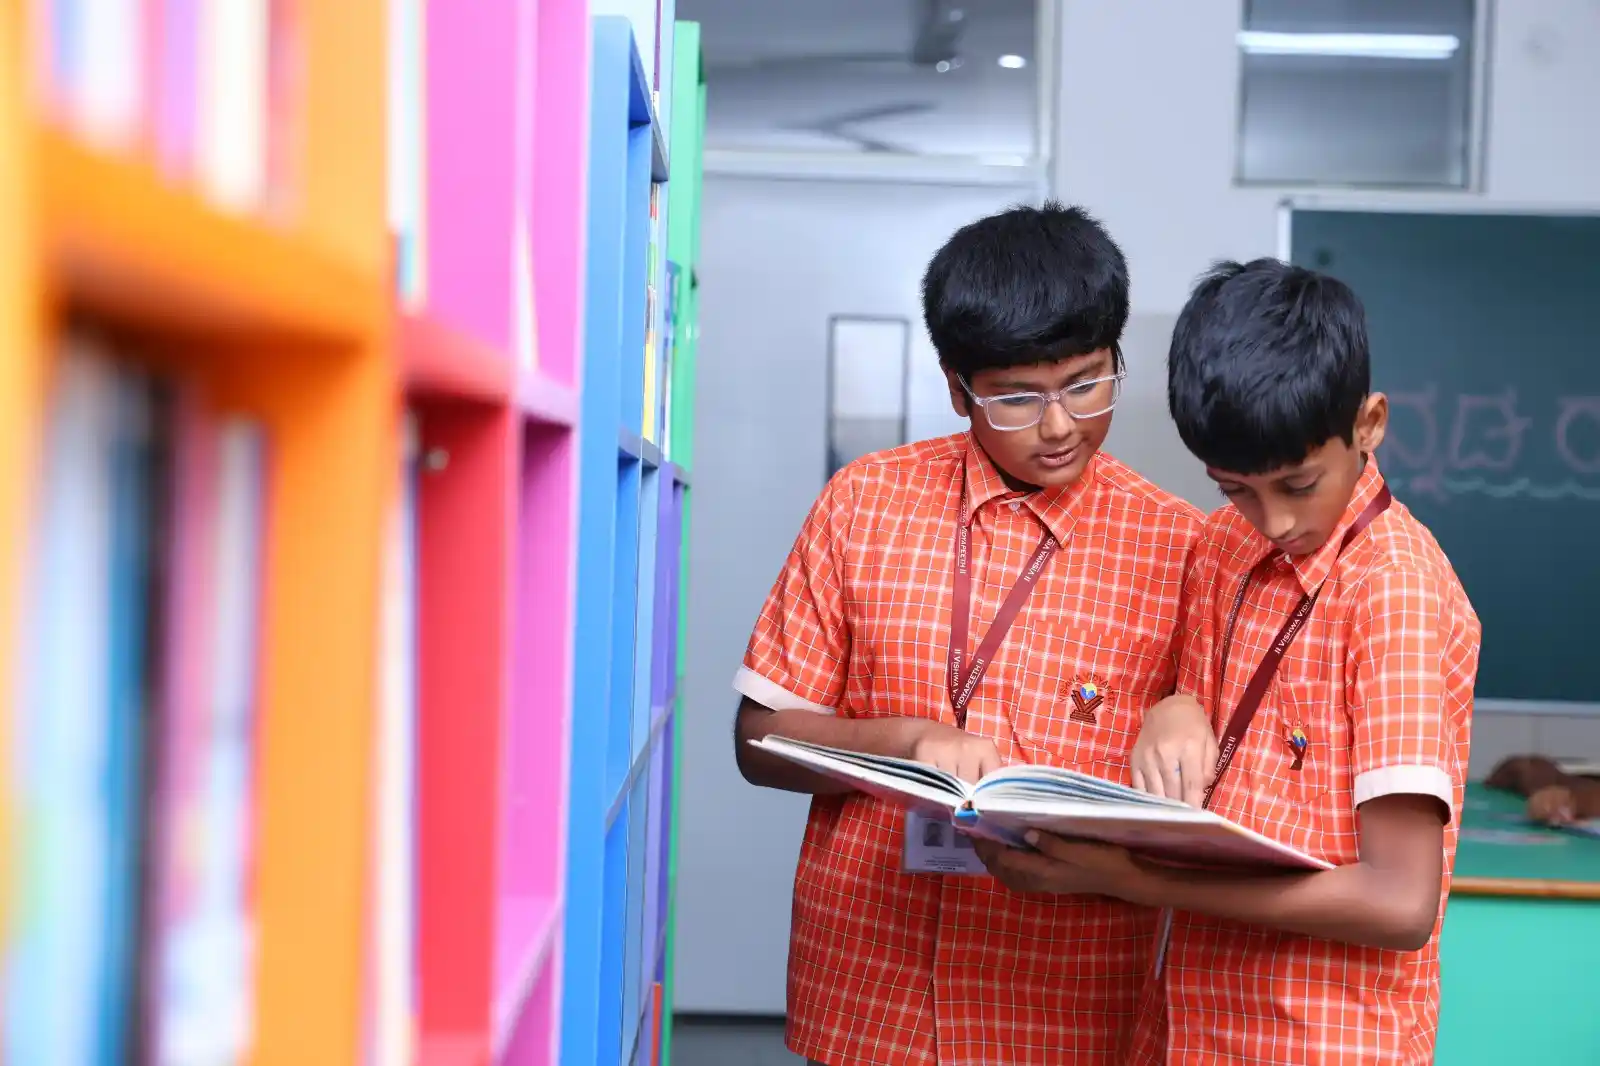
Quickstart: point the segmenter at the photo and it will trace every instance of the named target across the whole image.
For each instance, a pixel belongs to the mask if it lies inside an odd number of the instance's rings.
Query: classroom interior
[[[1383,472],[1449,553],[1485,625],[1467,808],[1445,935],[1440,1065],[1600,1063],[1600,1021],[1584,995],[1600,918],[1600,834],[1528,825],[1520,799],[1480,784],[1504,757],[1539,752],[1583,773],[1600,765],[1600,689],[1583,620],[1600,589],[1600,328],[1600,6],[1587,0],[495,0],[5,0],[0,3],[0,1062],[7,1065],[794,1066],[781,1041],[791,888],[806,801],[746,785],[731,759],[732,678],[757,611],[806,511],[831,472],[859,454],[960,429],[921,323],[918,284],[930,253],[963,223],[1019,202],[1056,198],[1088,207],[1125,248],[1133,275],[1125,386],[1106,448],[1159,485],[1209,510],[1222,502],[1166,417],[1165,346],[1192,279],[1215,259],[1281,256],[1344,277],[1368,306],[1377,382],[1395,404]]]

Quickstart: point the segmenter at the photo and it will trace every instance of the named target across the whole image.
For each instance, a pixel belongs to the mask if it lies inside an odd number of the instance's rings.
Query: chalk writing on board
[[[1386,472],[1395,486],[1416,495],[1440,499],[1463,495],[1544,500],[1573,499],[1600,502],[1600,396],[1563,396],[1550,403],[1520,405],[1517,390],[1511,387],[1496,393],[1443,393],[1436,382],[1421,389],[1388,393],[1393,415],[1382,452]],[[1527,462],[1530,452],[1547,460]]]
[[[1558,453],[1569,469],[1581,474],[1600,474],[1600,448],[1592,447],[1580,450],[1573,442],[1573,430],[1584,422],[1588,422],[1591,433],[1600,427],[1600,396],[1584,397],[1564,397],[1559,402],[1559,412],[1555,428],[1555,442]]]

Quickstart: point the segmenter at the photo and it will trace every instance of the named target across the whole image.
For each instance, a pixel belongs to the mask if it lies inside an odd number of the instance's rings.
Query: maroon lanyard
[[[1046,564],[1058,547],[1048,530],[1018,580],[1002,603],[990,627],[979,644],[964,674],[962,670],[970,627],[971,575],[970,570],[970,517],[965,485],[963,486],[955,546],[955,572],[948,660],[949,695],[957,726],[965,729],[968,705],[986,669],[1036,584]]]
[[[1248,682],[1220,740],[1220,753],[1212,781],[1206,790],[1202,806],[1209,807],[1213,792],[1228,768],[1239,744],[1248,730],[1285,653],[1299,634],[1311,614],[1323,586],[1319,584],[1316,589],[1304,595],[1281,628]],[[1214,692],[1214,706],[1219,704],[1235,627],[1251,582],[1266,564],[1264,560],[1245,575],[1233,602],[1222,643]],[[1378,493],[1351,524],[1341,541],[1339,555],[1392,503],[1392,496],[1387,486],[1382,484]]]

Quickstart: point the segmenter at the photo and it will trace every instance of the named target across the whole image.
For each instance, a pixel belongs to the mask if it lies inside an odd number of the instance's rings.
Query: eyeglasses
[[[1058,402],[1073,419],[1084,420],[1104,415],[1115,409],[1126,372],[1119,371],[1113,375],[1074,383],[1061,390],[1052,392],[1020,392],[991,397],[978,397],[964,378],[958,379],[972,401],[982,408],[991,426],[997,430],[1012,431],[1029,428],[1041,422],[1049,404]]]

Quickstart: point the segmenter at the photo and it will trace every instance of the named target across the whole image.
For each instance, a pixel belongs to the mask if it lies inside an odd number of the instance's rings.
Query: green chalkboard
[[[1378,457],[1395,493],[1434,533],[1455,566],[1483,622],[1478,698],[1600,702],[1600,642],[1588,629],[1600,596],[1600,217],[1366,212],[1294,209],[1290,228],[1292,261],[1336,275],[1354,288],[1367,308],[1375,387],[1390,395],[1393,413],[1389,436]]]

